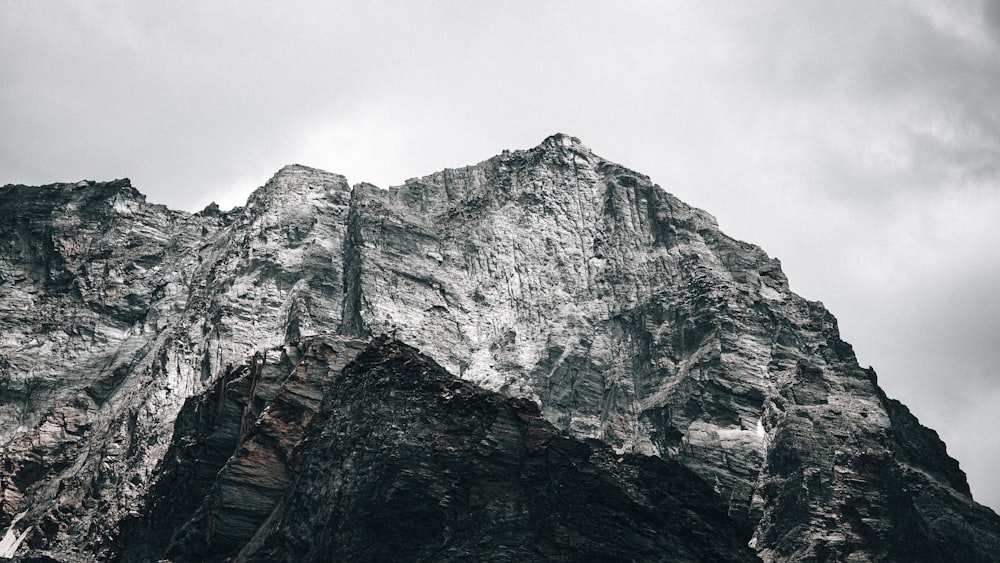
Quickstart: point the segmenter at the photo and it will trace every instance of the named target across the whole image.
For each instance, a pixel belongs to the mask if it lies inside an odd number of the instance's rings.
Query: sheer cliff
[[[972,500],[964,475],[935,434],[879,389],[874,371],[860,367],[828,310],[791,292],[777,260],[722,233],[711,216],[676,199],[646,177],[596,156],[574,137],[555,135],[531,150],[507,152],[474,166],[437,173],[385,191],[300,165],[283,168],[240,209],[189,214],[150,204],[126,181],[0,188],[0,486],[0,556],[49,557],[56,560],[539,560],[992,561],[1000,559],[1000,517]]]

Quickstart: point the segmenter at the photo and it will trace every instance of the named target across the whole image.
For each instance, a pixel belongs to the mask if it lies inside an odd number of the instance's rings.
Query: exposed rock
[[[331,499],[331,491],[384,496],[383,517],[418,525],[403,548],[410,558],[472,557],[476,553],[467,516],[434,507],[416,524],[401,521],[419,514],[389,502],[397,484],[406,498],[437,469],[454,466],[477,476],[455,489],[437,483],[421,500],[452,498],[460,490],[498,491],[514,484],[470,443],[502,418],[520,430],[570,436],[566,449],[551,450],[527,435],[500,457],[537,478],[577,483],[585,473],[622,495],[603,498],[628,522],[674,530],[633,494],[656,487],[645,478],[705,482],[715,497],[698,516],[714,528],[713,503],[723,504],[734,540],[748,541],[763,560],[876,561],[1000,560],[1000,517],[972,501],[964,475],[936,435],[878,388],[873,370],[861,369],[826,308],[791,293],[779,263],[757,247],[722,235],[711,215],[683,204],[644,176],[598,157],[574,138],[556,134],[532,150],[508,152],[474,166],[441,172],[386,191],[306,167],[286,166],[242,207],[225,213],[213,205],[194,215],[150,205],[127,181],[0,188],[0,556],[29,553],[65,561],[116,558],[298,557],[306,540],[349,557],[375,534],[359,505],[318,505],[307,496]],[[456,386],[481,399],[484,411],[458,410],[417,389],[392,387],[386,367],[405,355],[394,343],[380,343],[358,372],[341,369],[358,353],[357,340],[385,333],[413,345],[467,384]],[[536,527],[531,504],[517,496],[512,513],[483,512],[517,544],[487,543],[500,553],[575,558],[617,546],[565,542]],[[354,411],[353,401],[441,415],[440,425],[402,418],[428,440],[424,459],[407,437],[392,433],[387,410]],[[416,464],[401,480],[370,480],[362,469],[402,467],[409,459]],[[335,517],[340,535],[307,537],[301,530],[324,517]],[[322,358],[311,335],[335,329],[346,336],[321,339],[336,355]],[[545,421],[490,414],[526,410],[536,402]],[[333,468],[340,461],[363,464],[338,469],[339,482],[322,481],[318,468]],[[538,474],[536,454],[559,460],[562,470]],[[386,379],[385,387],[366,388],[361,372]],[[326,376],[294,371],[302,365],[325,366]],[[634,468],[624,482],[610,458]],[[463,434],[446,430],[457,419],[472,425]],[[366,436],[384,438],[377,449],[361,447]],[[405,409],[391,396],[392,388],[410,397]],[[444,455],[464,443],[473,450]]]
[[[753,543],[765,558],[828,557],[835,560],[876,556],[868,545],[897,541],[929,554],[934,541],[946,542],[951,525],[931,516],[911,536],[901,539],[897,525],[871,526],[865,522],[889,519],[898,499],[891,481],[857,473],[874,458],[881,471],[898,472],[923,492],[949,504],[957,493],[969,501],[965,478],[940,441],[907,412],[888,404],[869,371],[859,368],[851,347],[839,338],[835,319],[819,304],[790,293],[779,263],[754,246],[725,237],[711,216],[684,204],[642,176],[596,156],[574,138],[557,134],[533,150],[508,153],[472,167],[445,171],[387,191],[357,187],[348,236],[345,331],[363,335],[393,330],[453,371],[486,387],[539,401],[549,422],[575,435],[603,440],[621,451],[676,457],[716,487],[736,521],[759,525]],[[979,533],[989,553],[997,553],[998,527]]]
[[[40,188],[4,186],[0,197],[0,245],[5,266],[0,276],[0,429],[3,464],[0,468],[0,530],[8,529],[17,514],[27,513],[11,530],[29,529],[24,546],[100,555],[119,534],[121,520],[141,508],[154,469],[166,451],[177,415],[186,398],[213,384],[224,367],[259,349],[275,346],[321,326],[336,326],[341,320],[341,244],[351,191],[343,177],[298,166],[286,167],[252,196],[246,206],[221,215],[192,215],[149,204],[127,181],[51,185]]]
[[[181,555],[188,560],[208,560],[237,552],[271,514],[298,473],[298,465],[292,462],[293,453],[339,371],[365,347],[361,341],[329,336],[316,342],[311,337],[253,356],[227,372],[211,390],[189,401],[178,417],[172,445],[150,491],[150,500],[142,516],[126,522],[120,549],[125,560],[146,561]]]
[[[456,378],[408,346],[381,338],[361,353],[357,341],[322,336],[300,346],[306,352],[272,400],[261,413],[253,430],[240,442],[235,431],[248,389],[269,379],[257,359],[228,375],[223,407],[214,392],[188,404],[181,416],[173,453],[152,490],[152,512],[163,506],[171,513],[143,515],[155,521],[123,542],[125,560],[220,561],[224,560],[281,561],[490,560],[494,561],[567,560],[756,561],[746,544],[751,530],[737,530],[708,484],[675,461],[629,454],[619,456],[603,443],[577,440],[547,424],[532,401],[507,398]],[[213,488],[177,486],[213,475],[236,441],[238,451],[219,472]],[[161,541],[170,536],[156,525],[172,523],[179,531],[164,551]],[[311,393],[290,392],[311,374]],[[185,520],[197,500],[205,499],[190,521]],[[173,499],[180,492],[195,502],[180,503]],[[320,408],[317,391],[322,386],[327,392]],[[177,513],[177,505],[188,505],[187,515]],[[304,395],[311,398],[289,408]]]

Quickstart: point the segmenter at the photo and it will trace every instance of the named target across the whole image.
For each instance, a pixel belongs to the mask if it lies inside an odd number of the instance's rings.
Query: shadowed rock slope
[[[685,205],[641,174],[602,159],[572,137],[557,134],[531,150],[506,152],[477,165],[437,173],[385,191],[300,165],[283,168],[240,209],[189,214],[150,204],[126,180],[0,189],[0,556],[32,554],[64,561],[127,558],[289,558],[313,556],[311,543],[347,558],[387,556],[367,545],[387,534],[378,522],[395,518],[410,543],[396,546],[402,560],[474,557],[604,557],[625,544],[595,540],[572,512],[580,508],[645,549],[664,547],[641,530],[658,529],[678,552],[709,561],[648,503],[655,496],[687,515],[694,528],[720,530],[768,561],[1000,561],[1000,517],[972,500],[964,475],[936,434],[879,389],[874,371],[861,368],[828,310],[791,292],[779,263],[755,246],[726,237],[709,214]],[[366,341],[391,333],[467,383],[445,383],[481,399],[482,412],[401,383],[384,370],[409,352],[384,340],[362,354]],[[522,433],[492,457],[479,454],[504,427]],[[391,430],[393,417],[425,440],[423,449]],[[551,496],[598,483],[608,496]],[[685,487],[695,496],[670,496],[647,478]],[[339,501],[337,494],[382,499],[368,507]],[[474,498],[479,511],[471,517],[449,504]],[[459,473],[453,482],[427,480],[445,469]],[[543,508],[566,527],[537,520]],[[487,520],[499,535],[475,536]],[[539,456],[563,468],[545,474]],[[409,420],[408,409],[441,421]],[[636,560],[666,559],[636,550]],[[568,438],[536,440],[535,431]],[[551,487],[523,482],[524,473]],[[729,520],[716,522],[716,505]]]
[[[381,561],[400,560],[471,561],[580,560],[747,561],[758,560],[746,545],[751,530],[737,530],[709,485],[675,461],[632,454],[617,454],[603,442],[577,440],[547,423],[531,400],[507,398],[458,379],[407,345],[379,338],[362,351],[358,341],[316,336],[291,347],[305,352],[276,392],[267,390],[270,370],[260,356],[230,374],[220,388],[188,404],[179,418],[178,433],[150,497],[150,512],[138,519],[123,543],[124,560],[225,561]],[[237,422],[255,400],[267,407],[241,440]],[[275,367],[287,367],[288,348],[270,352]],[[326,392],[321,403],[312,399]]]

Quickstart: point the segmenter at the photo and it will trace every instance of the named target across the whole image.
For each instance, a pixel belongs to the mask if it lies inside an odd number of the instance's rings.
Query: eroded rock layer
[[[682,512],[691,527],[747,544],[765,561],[991,561],[1000,559],[1000,517],[972,501],[964,475],[935,434],[879,389],[872,369],[861,369],[828,310],[791,292],[779,263],[757,247],[722,235],[711,215],[682,203],[644,176],[596,156],[575,138],[556,134],[532,150],[508,152],[474,166],[440,172],[386,191],[302,166],[286,166],[239,209],[189,214],[150,204],[126,181],[0,188],[0,557],[29,554],[62,560],[278,558],[385,558],[371,543],[394,546],[401,559],[573,559],[608,556],[626,545],[597,539],[573,511],[599,512],[598,521],[635,540],[632,560],[714,560],[721,551],[697,551],[649,498]],[[595,486],[608,492],[581,498],[563,512],[553,490]],[[384,339],[361,354],[367,340],[382,333],[415,347],[426,356]],[[466,393],[457,403],[428,391],[442,385]],[[400,546],[380,527],[391,521],[407,530]],[[670,496],[659,481],[694,490],[689,497]],[[485,521],[497,528],[497,535],[476,536]],[[710,549],[731,550],[730,542],[712,542]],[[461,499],[475,516],[455,509]],[[563,524],[543,524],[542,512]]]

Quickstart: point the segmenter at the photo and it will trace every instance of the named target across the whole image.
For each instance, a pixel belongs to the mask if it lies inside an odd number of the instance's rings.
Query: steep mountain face
[[[1000,517],[972,501],[965,477],[938,437],[879,389],[872,369],[861,369],[826,308],[790,293],[779,263],[756,247],[722,235],[711,215],[683,204],[644,176],[602,159],[571,137],[556,134],[532,150],[508,152],[474,166],[441,172],[386,191],[302,166],[284,167],[240,209],[189,214],[149,204],[126,181],[0,188],[0,532],[0,556],[50,557],[56,560],[471,560],[542,560],[989,561],[1000,560]]]
[[[141,507],[156,465],[167,450],[175,419],[185,399],[212,384],[226,366],[259,349],[274,346],[320,326],[337,326],[341,309],[340,248],[351,191],[342,177],[300,167],[288,167],[252,196],[247,206],[224,215],[211,208],[196,216],[151,205],[126,181],[38,187],[6,186],[0,196],[0,227],[3,262],[0,301],[0,427],[2,446],[0,525],[8,534],[0,554],[12,553],[23,540],[31,547],[68,546],[89,553],[118,534],[119,520]]]

